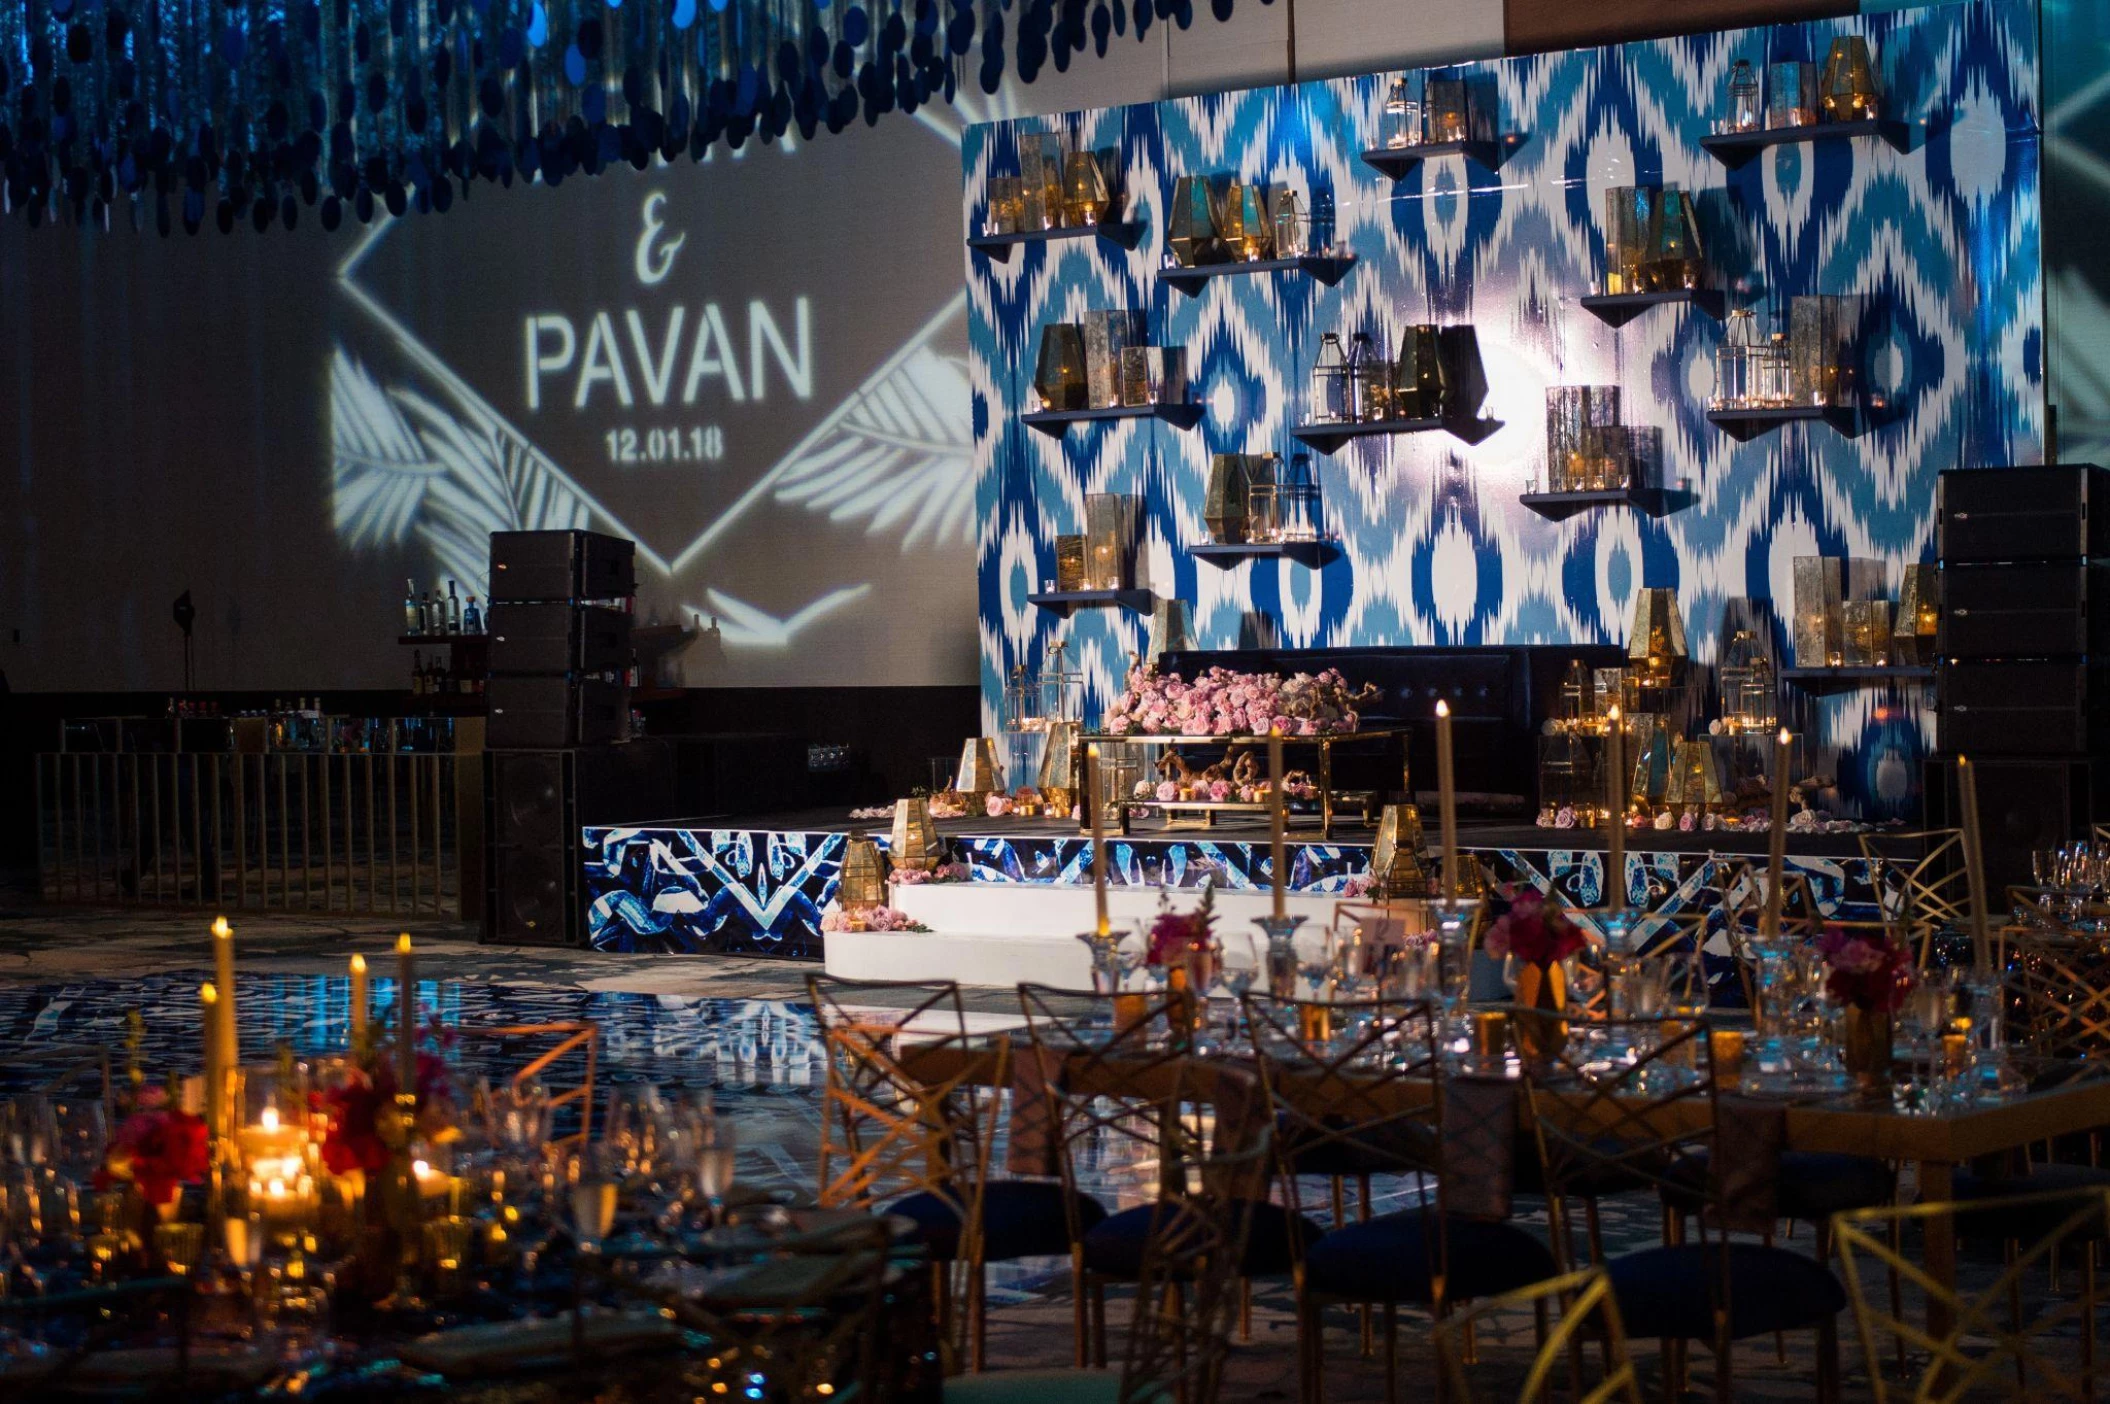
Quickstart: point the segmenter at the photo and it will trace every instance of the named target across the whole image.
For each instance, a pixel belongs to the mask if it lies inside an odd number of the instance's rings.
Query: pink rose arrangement
[[[1232,787],[1228,780],[1217,779],[1209,782],[1208,793],[1210,801],[1217,803],[1224,803],[1230,798]]]
[[[1155,796],[1158,801],[1164,803],[1176,802],[1181,798],[1178,784],[1171,780],[1165,780],[1156,785]]]
[[[1009,795],[1001,791],[992,791],[985,798],[985,809],[987,817],[994,818],[1004,817],[1012,812],[1015,803]]]
[[[1844,928],[1832,927],[1819,939],[1819,952],[1827,968],[1826,991],[1834,1001],[1870,1012],[1889,1013],[1898,1010],[1917,981],[1909,951],[1884,931],[1849,934]]]
[[[933,869],[898,869],[891,874],[891,880],[895,885],[910,886],[967,882],[971,877],[971,868],[966,862],[955,861],[942,864]]]
[[[1512,888],[1499,893],[1507,902],[1507,908],[1489,927],[1483,945],[1490,957],[1505,958],[1513,955],[1522,962],[1548,967],[1581,950],[1587,942],[1583,932],[1535,888],[1519,892]]]
[[[888,906],[878,906],[852,913],[844,911],[839,905],[831,904],[822,913],[820,929],[827,933],[886,932],[928,932],[930,928],[902,911]]]
[[[1114,701],[1103,722],[1110,734],[1243,735],[1277,734],[1307,736],[1356,730],[1361,722],[1356,708],[1368,698],[1368,690],[1352,691],[1338,670],[1328,669],[1316,674],[1247,674],[1212,666],[1190,684],[1177,674],[1160,675],[1152,665],[1140,665],[1130,671],[1124,692]]]

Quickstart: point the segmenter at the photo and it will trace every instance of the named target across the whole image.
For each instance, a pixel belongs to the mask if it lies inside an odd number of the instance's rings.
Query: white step
[[[993,937],[1012,936],[1068,939],[1093,928],[1097,916],[1091,887],[980,882],[891,886],[892,905],[937,932],[961,932]],[[1157,914],[1164,889],[1115,887],[1109,890],[1109,916],[1117,924],[1147,925]],[[1216,929],[1221,932],[1269,915],[1272,897],[1266,892],[1219,892],[1215,895]],[[1330,928],[1339,897],[1289,894],[1285,901],[1290,914],[1304,917],[1306,928]],[[1199,891],[1180,890],[1169,893],[1172,909],[1191,912],[1199,903]]]

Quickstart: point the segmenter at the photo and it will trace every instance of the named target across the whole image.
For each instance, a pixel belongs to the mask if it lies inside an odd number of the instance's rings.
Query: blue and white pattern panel
[[[664,828],[587,828],[582,836],[587,892],[589,938],[594,948],[619,952],[713,953],[819,959],[819,914],[835,895],[846,834]]]
[[[1109,838],[1108,885],[1195,891],[1207,885],[1221,891],[1256,892],[1272,890],[1272,877],[1268,843],[1179,838],[1143,839]],[[1084,886],[1092,882],[1092,844],[1088,838],[1027,837],[965,837],[949,840],[956,856],[970,866],[972,881]],[[1369,872],[1370,848],[1366,845],[1291,843],[1285,848],[1289,890],[1310,895],[1343,894],[1351,878]]]
[[[1144,227],[1133,251],[1099,238],[1021,244],[1005,262],[967,254],[978,488],[981,672],[986,720],[994,725],[1005,678],[1065,637],[1094,711],[1113,695],[1148,631],[1144,615],[1083,609],[1069,622],[1026,601],[1053,574],[1056,535],[1081,531],[1084,494],[1111,491],[1141,500],[1136,583],[1188,602],[1198,647],[1231,648],[1257,637],[1291,647],[1623,642],[1640,586],[1676,588],[1697,659],[1708,662],[1732,600],[1770,608],[1782,659],[1794,557],[1819,554],[1880,559],[1888,569],[1931,558],[1935,474],[1948,467],[2039,462],[2044,424],[2035,12],[2016,0],[1977,2],[1491,61],[1454,69],[1494,102],[1506,156],[1492,172],[1452,155],[1426,161],[1395,182],[1364,164],[1390,73],[972,127],[963,140],[967,227],[979,230],[990,176],[1015,173],[1018,134],[1055,131],[1074,146],[1118,150],[1129,215]],[[1268,559],[1221,570],[1195,560],[1210,454],[1295,450],[1286,430],[1304,417],[1309,368],[1323,332],[1366,330],[1386,345],[1404,324],[1430,321],[1474,326],[1490,389],[1481,412],[1502,426],[1476,445],[1441,433],[1364,440],[1317,459],[1336,555],[1321,569]],[[1576,305],[1603,273],[1605,190],[1638,183],[1693,191],[1716,283],[1769,326],[1796,293],[1850,294],[1862,310],[1854,347],[1864,404],[1853,435],[1798,423],[1739,444],[1704,419],[1721,325],[1692,307],[1658,307],[1614,331]],[[1357,260],[1335,287],[1296,274],[1212,278],[1191,298],[1158,278],[1173,181],[1183,174],[1223,176],[1333,194],[1338,240]],[[1189,432],[1147,419],[1074,426],[1059,440],[1022,426],[1042,326],[1110,306],[1146,310],[1153,342],[1185,347],[1204,418]],[[1703,150],[1734,61],[1821,60],[1834,37],[1865,35],[1880,67],[1888,113],[1909,122],[1909,151],[1866,138],[1779,145],[1732,172]],[[1545,471],[1545,389],[1556,384],[1618,384],[1629,422],[1663,429],[1667,478],[1688,484],[1696,503],[1660,520],[1619,509],[1545,522],[1518,503]],[[1802,701],[1794,723],[1831,757],[1845,812],[1872,819],[1912,815],[1933,724],[1920,690],[1877,690]]]

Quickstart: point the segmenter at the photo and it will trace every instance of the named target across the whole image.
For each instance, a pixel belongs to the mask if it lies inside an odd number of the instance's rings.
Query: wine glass
[[[103,1164],[107,1147],[108,1125],[105,1104],[99,1099],[68,1099],[49,1102],[50,1122],[56,1166],[62,1173],[80,1183],[86,1183]]]
[[[708,1112],[698,1121],[698,1142],[695,1161],[698,1188],[708,1207],[711,1222],[714,1226],[724,1220],[726,1199],[733,1187],[736,1175],[736,1139],[733,1125],[727,1118]]]
[[[614,1226],[618,1201],[621,1170],[619,1153],[604,1143],[594,1143],[579,1148],[572,1157],[566,1175],[573,1232],[581,1253],[598,1253]]]
[[[1218,980],[1231,996],[1229,1038],[1234,1045],[1244,1038],[1243,1000],[1264,969],[1264,954],[1252,931],[1241,928],[1224,934],[1219,939]]]

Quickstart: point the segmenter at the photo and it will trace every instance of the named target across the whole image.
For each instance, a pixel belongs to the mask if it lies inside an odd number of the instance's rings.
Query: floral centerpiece
[[[838,904],[832,903],[821,913],[820,930],[827,933],[876,932],[928,932],[931,928],[926,924],[917,921],[901,910],[883,905],[851,912],[846,911]]]
[[[1215,983],[1219,948],[1214,931],[1213,882],[1203,886],[1200,903],[1191,911],[1177,911],[1170,906],[1169,893],[1161,894],[1158,912],[1146,933],[1145,965],[1161,971],[1173,1005],[1184,1008],[1186,1028],[1200,1026],[1208,990]]]
[[[1820,938],[1817,949],[1826,969],[1825,991],[1843,1010],[1842,1058],[1849,1072],[1866,1091],[1887,1088],[1890,1079],[1894,1017],[1917,982],[1909,949],[1886,930],[1855,932],[1832,926]]]
[[[890,881],[896,885],[905,886],[964,883],[971,880],[972,870],[968,863],[956,860],[941,864],[931,869],[896,869],[890,875]]]
[[[210,1170],[209,1134],[205,1119],[178,1109],[163,1088],[137,1088],[131,1113],[125,1116],[110,1139],[103,1163],[93,1175],[93,1187],[100,1191],[131,1185],[155,1217],[165,1222],[176,1217],[184,1186],[204,1182]]]
[[[319,1155],[329,1173],[363,1186],[364,1177],[386,1170],[392,1155],[411,1138],[442,1146],[461,1136],[450,1071],[443,1057],[423,1049],[416,1054],[416,1106],[410,1122],[406,1127],[398,1101],[400,1078],[395,1053],[384,1048],[353,1065],[338,1084],[310,1093],[311,1109],[325,1124]],[[450,1036],[435,1024],[434,1037],[444,1045]]]
[[[1105,731],[1115,735],[1263,735],[1308,736],[1355,731],[1361,723],[1357,708],[1372,698],[1370,689],[1351,690],[1338,670],[1328,669],[1316,674],[1247,674],[1213,666],[1189,683],[1178,674],[1160,674],[1152,664],[1140,664],[1129,672],[1124,691],[1116,698],[1105,717]]]
[[[1513,984],[1513,1001],[1526,1009],[1560,1011],[1566,1007],[1568,991],[1564,961],[1583,950],[1588,941],[1582,930],[1537,889],[1498,888],[1493,898],[1501,910],[1487,929],[1482,945],[1488,955],[1517,963]],[[1557,1021],[1528,1018],[1518,1020],[1516,1031],[1519,1048],[1529,1056],[1548,1057],[1565,1039],[1566,1027]]]

